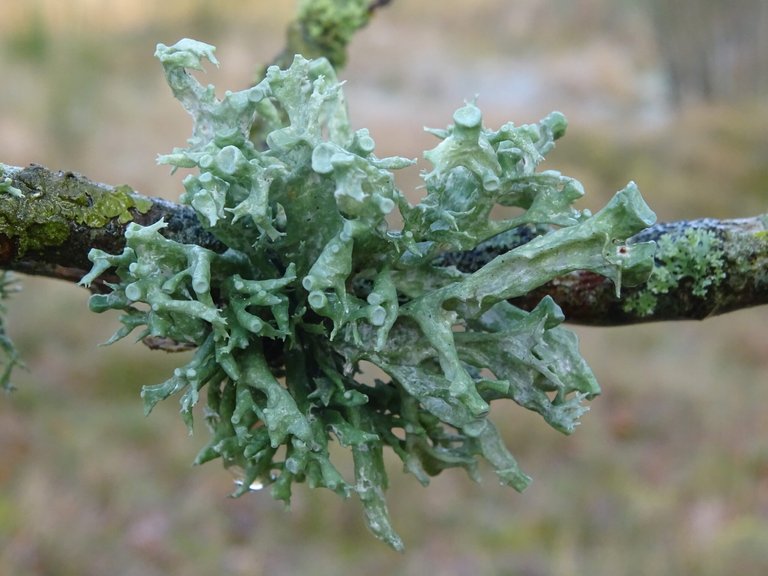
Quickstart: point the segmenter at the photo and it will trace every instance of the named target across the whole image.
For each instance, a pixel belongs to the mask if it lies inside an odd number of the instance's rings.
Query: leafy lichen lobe
[[[389,447],[422,484],[446,468],[463,467],[474,477],[480,458],[490,462],[501,482],[522,491],[529,483],[488,417],[491,402],[507,398],[539,414],[557,430],[570,434],[599,386],[579,352],[576,337],[562,327],[563,313],[549,297],[528,313],[506,302],[570,270],[587,269],[607,275],[619,285],[625,280],[637,281],[651,269],[652,245],[637,245],[627,252],[624,240],[652,222],[654,217],[632,184],[594,216],[571,206],[583,193],[580,183],[557,172],[536,169],[565,129],[565,118],[555,112],[537,124],[487,129],[474,102],[461,107],[446,130],[432,130],[441,142],[424,155],[434,168],[424,175],[425,197],[411,206],[395,185],[392,171],[412,164],[411,159],[377,157],[370,133],[350,128],[341,87],[329,62],[296,57],[288,69],[271,67],[257,86],[217,99],[212,88],[202,86],[186,70],[201,69],[203,59],[213,60],[214,47],[190,40],[156,49],[173,92],[195,120],[190,144],[158,159],[176,168],[197,169],[185,178],[182,201],[195,209],[199,220],[229,248],[221,254],[163,238],[163,221],[148,227],[129,224],[123,254],[90,253],[94,269],[81,281],[85,284],[112,267],[121,279],[110,294],[92,296],[92,310],[121,309],[123,326],[114,339],[141,328],[140,337],[159,336],[198,346],[193,359],[162,384],[145,387],[142,393],[148,412],[160,400],[179,392],[183,419],[192,427],[192,409],[205,391],[212,439],[197,457],[198,464],[216,458],[243,472],[236,495],[255,485],[270,485],[274,496],[288,502],[295,481],[359,497],[372,532],[399,550],[403,544],[391,525],[384,497],[387,481],[382,451]],[[550,231],[469,273],[439,263],[444,252],[468,250],[513,228],[530,224]],[[351,451],[355,478],[345,479],[329,456],[332,441]],[[371,382],[359,373],[363,361],[379,366],[388,379]],[[496,221],[490,215],[496,205],[520,207],[520,215]],[[391,230],[387,217],[398,210],[403,228]],[[252,123],[258,122],[263,142],[249,140]]]

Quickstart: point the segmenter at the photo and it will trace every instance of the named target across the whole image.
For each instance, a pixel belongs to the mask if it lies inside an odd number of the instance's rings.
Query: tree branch
[[[131,222],[149,226],[163,217],[168,225],[163,232],[168,236],[185,243],[195,243],[215,250],[224,248],[212,235],[203,230],[192,208],[160,199],[142,196],[127,186],[113,186],[94,182],[74,172],[54,172],[42,166],[35,164],[22,168],[0,165],[6,179],[5,192],[0,192],[0,268],[32,275],[45,276],[76,282],[92,267],[87,257],[90,248],[97,248],[110,253],[120,253],[123,248],[125,227]],[[8,192],[8,188],[16,189],[15,193]]]
[[[609,326],[655,321],[696,320],[768,303],[768,214],[749,218],[727,220],[705,219],[658,224],[649,228],[632,238],[636,242],[654,240],[658,245],[654,271],[647,284],[623,289],[619,298],[612,282],[594,273],[578,272],[562,277],[528,294],[514,304],[526,309],[534,307],[544,295],[550,294],[562,308],[568,321],[583,324]]]
[[[622,289],[619,299],[612,282],[594,273],[578,272],[557,279],[513,302],[522,308],[532,309],[547,293],[563,308],[568,321],[596,325],[616,325],[665,320],[700,319],[734,310],[768,303],[768,215],[734,220],[706,219],[655,225],[634,237],[631,242],[655,240],[659,246],[654,273],[647,285]],[[0,165],[6,179],[0,188],[0,268],[76,282],[91,268],[87,256],[91,247],[118,254],[124,248],[124,229],[130,221],[147,226],[163,217],[168,224],[162,234],[180,242],[200,245],[218,251],[225,247],[201,227],[191,208],[160,199],[143,196],[127,186],[112,186],[96,183],[72,172],[55,172],[38,165],[21,168]],[[475,254],[465,260],[472,265],[455,264],[468,272],[478,268],[499,253],[487,249],[480,258]]]
[[[286,31],[286,44],[283,50],[273,59],[272,64],[284,68],[288,67],[297,53],[309,59],[323,57],[327,58],[335,69],[339,70],[345,65],[347,58],[347,46],[357,31],[367,25],[377,10],[390,4],[392,0],[355,0],[344,2],[306,2],[300,5],[296,20],[289,24]]]

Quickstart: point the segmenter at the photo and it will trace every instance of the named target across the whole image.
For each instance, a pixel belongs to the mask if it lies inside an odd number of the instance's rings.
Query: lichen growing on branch
[[[704,299],[712,287],[716,287],[726,278],[725,265],[724,240],[708,229],[689,228],[677,234],[668,234],[661,237],[657,242],[656,262],[658,263],[645,286],[626,299],[623,306],[625,310],[644,316],[652,314],[657,304],[659,296],[666,294],[676,289],[683,283],[689,283],[690,295]]]
[[[14,368],[24,366],[21,358],[13,342],[7,334],[6,328],[5,317],[6,309],[5,302],[18,288],[16,281],[11,273],[0,269],[0,390],[8,391],[13,388],[11,384],[10,378]]]
[[[326,57],[337,70],[345,65],[347,58],[347,46],[356,32],[368,24],[373,12],[377,7],[388,3],[388,0],[298,0],[297,19],[288,26],[285,50],[272,63],[282,67],[289,67],[294,54],[300,53],[309,58]]]
[[[507,399],[538,413],[555,429],[569,434],[599,388],[555,302],[547,297],[528,313],[506,302],[572,270],[590,270],[611,278],[617,287],[644,281],[653,263],[653,243],[625,244],[625,240],[655,220],[633,184],[595,215],[571,207],[584,192],[578,182],[557,172],[536,169],[566,127],[565,118],[555,112],[537,124],[487,129],[474,102],[458,109],[449,128],[432,131],[441,141],[424,155],[433,167],[424,175],[425,197],[411,206],[396,187],[392,171],[413,164],[408,158],[377,158],[370,133],[350,128],[341,87],[329,62],[296,57],[288,70],[272,66],[257,86],[216,99],[213,87],[203,87],[187,70],[201,70],[203,58],[215,63],[214,47],[187,39],[171,47],[158,45],[157,53],[174,94],[195,120],[188,145],[158,159],[176,168],[197,169],[185,178],[182,202],[193,207],[204,226],[229,248],[219,253],[162,237],[163,220],[146,227],[130,223],[121,255],[92,250],[93,269],[81,282],[86,285],[109,269],[120,278],[110,293],[91,296],[93,311],[122,310],[122,327],[115,340],[139,329],[139,338],[162,337],[198,347],[191,361],[161,384],[142,389],[147,412],[171,394],[180,394],[182,416],[191,429],[193,409],[203,393],[207,396],[206,420],[213,438],[197,457],[198,464],[220,457],[226,466],[243,470],[236,494],[269,484],[274,497],[289,502],[295,481],[360,498],[370,530],[395,548],[403,548],[387,514],[384,448],[391,449],[422,484],[446,468],[461,467],[475,478],[480,458],[490,462],[501,482],[522,491],[530,481],[505,446],[489,417],[491,401]],[[467,250],[512,228],[532,224],[548,231],[470,273],[437,264],[442,253]],[[334,441],[351,452],[355,478],[344,478],[330,454]],[[379,366],[388,379],[371,381],[359,370],[363,361]],[[497,221],[490,216],[495,205],[518,207],[518,215]],[[265,142],[254,143],[247,137],[258,120]],[[392,229],[387,218],[398,210],[403,228]]]

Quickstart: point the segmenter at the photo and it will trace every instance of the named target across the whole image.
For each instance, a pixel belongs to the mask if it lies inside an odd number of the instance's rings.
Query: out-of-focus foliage
[[[742,0],[736,3],[719,0],[680,0],[673,2],[661,0],[646,0],[643,4],[651,16],[659,53],[664,65],[672,102],[679,106],[695,101],[716,102],[742,102],[754,99],[764,99],[768,92],[768,51],[765,44],[765,35],[768,28],[768,4],[761,0]]]

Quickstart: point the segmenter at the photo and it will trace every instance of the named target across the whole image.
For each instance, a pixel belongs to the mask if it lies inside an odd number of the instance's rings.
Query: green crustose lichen
[[[702,298],[706,297],[710,287],[718,285],[726,276],[724,269],[726,255],[722,248],[722,241],[713,231],[690,228],[679,234],[670,233],[662,236],[658,241],[653,272],[645,285],[625,300],[623,306],[626,311],[645,316],[652,314],[656,307],[659,295],[666,294],[677,287],[683,282],[689,282],[691,295]]]
[[[82,210],[74,217],[77,222],[93,228],[103,227],[109,221],[116,218],[119,223],[123,224],[131,221],[133,217],[129,210],[133,209],[142,214],[147,212],[152,206],[152,200],[138,196],[130,186],[122,185],[115,187],[110,193],[90,193],[92,204],[87,210]]]
[[[16,239],[18,256],[23,256],[26,252],[42,250],[59,246],[69,238],[74,223],[92,228],[101,228],[114,219],[123,224],[132,219],[131,210],[146,214],[153,202],[136,194],[130,186],[121,186],[111,188],[87,182],[72,175],[71,186],[67,186],[67,179],[57,179],[56,184],[48,181],[47,170],[33,166],[13,174],[23,184],[24,192],[17,187],[18,194],[13,193],[1,200],[6,203],[12,203],[13,207],[4,211],[0,221],[0,234]],[[5,172],[9,172],[10,168],[6,167]]]

